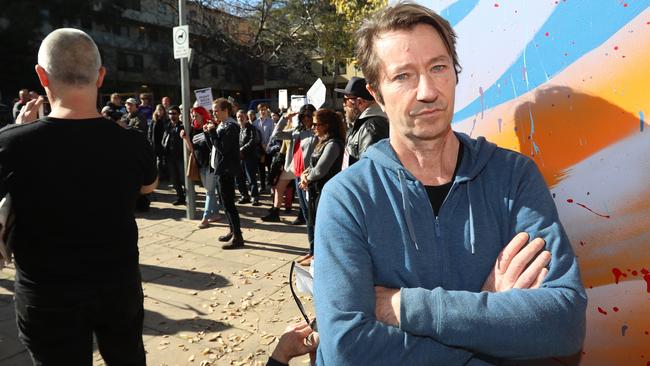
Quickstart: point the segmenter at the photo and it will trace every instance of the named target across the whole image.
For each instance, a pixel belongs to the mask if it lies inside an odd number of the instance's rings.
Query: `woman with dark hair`
[[[157,158],[157,166],[161,179],[167,177],[166,166],[164,162],[164,154],[162,144],[162,138],[169,121],[166,108],[162,104],[158,104],[152,116],[152,122],[149,128],[149,132],[148,137]]]
[[[312,153],[309,160],[309,165],[303,172],[300,177],[300,183],[299,187],[303,190],[308,191],[309,196],[307,221],[309,225],[314,226],[320,194],[327,181],[340,171],[343,157],[345,133],[345,125],[342,118],[333,110],[329,109],[319,109],[315,114],[312,127],[318,140]],[[305,266],[310,265],[313,259],[314,249],[313,243],[310,247],[309,256],[299,263]]]
[[[216,222],[219,218],[219,209],[217,197],[216,178],[210,164],[211,144],[206,138],[203,132],[203,125],[212,121],[212,117],[204,107],[199,106],[191,109],[191,115],[192,121],[191,126],[191,130],[189,138],[182,132],[187,149],[193,154],[199,168],[200,178],[203,185],[206,190],[206,196],[203,216],[201,221],[198,226],[199,229],[207,228],[211,222]]]

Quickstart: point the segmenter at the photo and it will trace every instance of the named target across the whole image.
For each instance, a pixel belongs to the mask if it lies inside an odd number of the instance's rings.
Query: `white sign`
[[[291,95],[291,102],[290,107],[291,111],[298,113],[300,109],[303,105],[307,104],[307,97],[303,95]],[[297,115],[293,117],[292,124],[294,128],[298,126],[298,117]]]
[[[175,59],[188,58],[190,54],[189,39],[189,27],[186,25],[182,26],[178,26],[173,28],[173,39],[174,57]]]
[[[307,93],[307,97],[308,103],[313,105],[317,109],[321,107],[325,103],[326,97],[326,87],[319,77],[311,87]]]
[[[211,88],[202,88],[204,89],[199,89],[194,91],[196,97],[196,101],[199,106],[203,107],[208,111],[210,111],[212,107],[213,96],[212,93]]]
[[[288,108],[288,93],[287,89],[279,89],[278,92],[278,108],[280,109],[284,109]]]

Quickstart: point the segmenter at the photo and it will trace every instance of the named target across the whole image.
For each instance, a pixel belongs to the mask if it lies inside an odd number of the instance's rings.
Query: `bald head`
[[[72,86],[80,86],[96,84],[101,66],[101,58],[97,46],[90,36],[82,31],[71,28],[62,28],[51,32],[42,42],[38,54],[38,63],[45,71],[51,81]]]

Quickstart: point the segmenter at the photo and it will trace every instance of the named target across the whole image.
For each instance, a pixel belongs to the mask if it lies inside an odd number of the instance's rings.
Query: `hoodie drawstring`
[[[470,192],[469,186],[470,184],[470,180],[468,180],[466,184],[467,190],[467,194],[469,205],[469,234],[470,238],[471,254],[474,255],[475,253],[475,238],[474,223],[472,207]]]
[[[402,199],[403,203],[403,207],[405,214],[405,218],[407,226],[408,231],[412,241],[414,242],[416,250],[419,251],[419,248],[415,234],[412,222],[411,213],[409,206],[410,206],[408,198],[408,189],[403,171],[398,169],[398,173],[401,189]]]

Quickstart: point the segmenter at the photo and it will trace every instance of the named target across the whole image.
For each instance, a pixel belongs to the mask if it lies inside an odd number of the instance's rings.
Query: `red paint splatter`
[[[620,280],[621,277],[627,277],[627,274],[623,273],[619,268],[614,268],[613,267],[612,272],[615,278],[615,283],[618,284]]]
[[[624,7],[628,7],[628,4],[626,3],[623,4]]]
[[[494,5],[495,8],[498,8],[499,6],[498,2],[497,4],[496,2]]]
[[[646,282],[646,289],[649,294],[650,292],[650,274],[644,274],[644,276],[643,278]]]
[[[616,46],[615,45],[614,50],[618,50],[619,48],[620,47]]]
[[[643,268],[642,270],[641,268],[641,273],[644,274],[644,275],[649,273],[647,269]]]
[[[601,214],[597,212],[596,212],[584,204],[577,202],[575,202],[575,204],[576,204],[582,207],[596,215],[608,219],[612,217],[609,215]],[[574,203],[573,199],[570,198],[566,200],[569,203]]]
[[[580,241],[580,245],[583,246],[586,244],[582,241]]]
[[[619,310],[619,308],[617,307],[613,307],[613,311],[616,312],[620,311]]]
[[[547,38],[549,36],[549,32],[546,32],[545,35]]]
[[[607,312],[603,309],[600,307],[597,308],[597,309],[599,313],[604,314],[602,315],[607,315]]]
[[[646,334],[644,335],[649,335],[649,332],[647,331],[643,332]]]
[[[635,270],[630,273],[634,276],[637,276],[638,274],[639,273]]]

